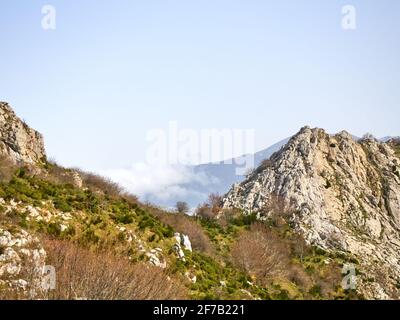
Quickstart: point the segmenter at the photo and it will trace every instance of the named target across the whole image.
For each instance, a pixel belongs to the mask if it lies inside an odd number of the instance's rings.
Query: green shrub
[[[244,215],[244,214],[239,217],[232,220],[231,223],[237,226],[248,226],[252,224],[257,221],[257,214],[253,213],[246,215]]]
[[[310,294],[315,297],[320,297],[322,294],[321,290],[321,286],[319,285],[314,285],[314,287],[313,285],[309,291],[309,295]]]
[[[98,235],[96,235],[95,231],[92,227],[88,227],[83,233],[81,241],[84,244],[91,243],[95,244],[99,243],[100,239]]]
[[[278,293],[274,295],[274,298],[278,300],[290,300],[289,292],[287,290],[283,289],[281,289]]]
[[[60,224],[53,223],[51,223],[47,225],[47,234],[57,237],[59,237],[61,234],[61,229],[59,225]]]
[[[64,212],[71,212],[72,210],[72,208],[65,199],[59,198],[54,200],[54,204],[55,208]]]
[[[134,222],[134,215],[131,213],[125,213],[121,214],[114,216],[114,218],[117,223],[126,224],[130,224]]]

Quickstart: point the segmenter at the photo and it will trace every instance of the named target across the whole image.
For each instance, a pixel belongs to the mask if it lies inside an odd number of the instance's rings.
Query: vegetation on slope
[[[77,299],[170,299],[186,297],[196,299],[308,299],[355,298],[354,293],[343,291],[340,286],[341,266],[348,257],[338,257],[306,245],[284,219],[274,218],[258,223],[255,215],[244,215],[240,212],[229,210],[217,215],[220,211],[218,197],[212,196],[209,202],[200,208],[197,216],[193,217],[180,213],[169,213],[157,208],[139,203],[136,198],[123,192],[118,186],[95,175],[79,172],[83,185],[77,185],[75,172],[47,162],[40,170],[30,167],[15,167],[3,159],[0,163],[0,197],[2,201],[0,208],[0,227],[11,228],[17,225],[40,237],[48,254],[47,263],[56,266],[60,287],[46,298]],[[184,250],[184,259],[178,257],[174,249],[176,243],[174,232],[189,235],[194,251]],[[155,256],[167,268],[163,269],[149,264]],[[68,285],[75,288],[73,293],[68,289]],[[112,279],[118,279],[117,284],[111,284]],[[117,285],[123,289],[117,290]]]
[[[389,141],[389,145],[392,147],[395,152],[395,153],[400,159],[400,139],[393,139]]]

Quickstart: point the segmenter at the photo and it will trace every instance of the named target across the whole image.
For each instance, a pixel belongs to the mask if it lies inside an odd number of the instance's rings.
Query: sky
[[[358,136],[370,131],[377,136],[399,135],[400,105],[400,2],[396,0],[329,0],[282,0],[278,1],[256,0],[141,0],[71,0],[67,1],[49,0],[2,0],[0,6],[0,100],[9,102],[19,116],[44,135],[48,155],[63,165],[104,172],[134,167],[146,161],[147,133],[154,129],[167,130],[170,121],[176,121],[180,127],[198,131],[209,128],[250,129],[255,131],[255,150],[260,150],[295,133],[303,126],[321,127],[332,133],[345,129]],[[342,7],[351,4],[356,10],[356,30],[342,29]],[[42,28],[43,5],[52,5],[56,11],[56,30],[47,30]]]

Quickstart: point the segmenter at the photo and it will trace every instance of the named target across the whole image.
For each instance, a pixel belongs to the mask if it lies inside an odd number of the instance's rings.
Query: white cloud
[[[183,199],[190,197],[202,197],[205,195],[190,189],[190,184],[197,184],[205,186],[216,182],[203,173],[194,173],[191,167],[184,166],[162,165],[154,166],[143,163],[135,163],[131,168],[123,169],[115,169],[103,170],[98,173],[109,178],[118,183],[128,191],[136,195],[143,200],[149,198],[165,201],[178,198]]]

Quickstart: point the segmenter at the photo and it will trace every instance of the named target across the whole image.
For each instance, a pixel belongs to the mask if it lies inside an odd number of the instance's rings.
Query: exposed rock
[[[45,265],[46,253],[40,244],[38,239],[32,236],[24,230],[20,229],[18,230],[14,226],[10,231],[0,226],[0,287],[21,290],[22,294],[28,297],[34,295],[35,291],[40,289],[42,277],[42,271]]]
[[[159,250],[153,249],[149,251],[151,252],[146,252],[146,254],[145,254],[148,258],[150,263],[155,266],[160,268],[165,269],[167,266],[166,262]]]
[[[192,274],[191,275],[191,271],[190,273],[189,271],[185,273],[185,275],[192,283],[196,283],[197,281],[197,276]]]
[[[16,115],[7,103],[3,102],[0,102],[0,155],[7,156],[15,163],[22,162],[30,164],[41,162],[46,157],[42,135],[38,132],[32,129],[21,120]]]
[[[82,188],[83,186],[83,181],[81,176],[78,172],[74,171],[72,173],[73,185],[78,188]]]
[[[189,238],[189,236],[185,235],[182,234],[181,242],[185,249],[191,252],[192,252],[192,247],[191,242]]]
[[[185,261],[185,254],[183,250],[184,249],[189,251],[192,252],[192,246],[189,237],[186,235],[178,233],[175,233],[174,235],[176,242],[176,243],[173,247],[174,250],[178,256],[178,258],[184,261]]]
[[[26,221],[34,221],[39,222],[54,223],[58,224],[61,230],[64,231],[68,228],[68,224],[72,217],[71,213],[61,211],[55,208],[53,202],[49,201],[41,203],[47,207],[34,207],[20,202],[16,202],[12,199],[8,202],[1,198],[0,199],[0,203],[4,209],[3,215],[6,215],[14,210],[15,211],[21,213],[26,213]]]
[[[400,174],[399,160],[390,146],[370,138],[357,142],[346,131],[333,136],[320,129],[312,129],[305,127],[296,135],[278,152],[271,156],[267,166],[261,166],[242,183],[234,185],[223,201],[224,208],[242,208],[246,213],[258,212],[261,218],[269,214],[268,209],[276,199],[282,200],[292,213],[290,220],[295,229],[303,235],[307,242],[325,249],[348,252],[359,258],[365,278],[375,278],[374,282],[360,280],[358,290],[367,298],[379,298],[383,297],[398,298],[399,294],[397,287],[400,282]]]

